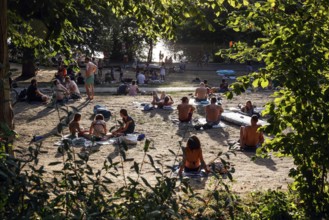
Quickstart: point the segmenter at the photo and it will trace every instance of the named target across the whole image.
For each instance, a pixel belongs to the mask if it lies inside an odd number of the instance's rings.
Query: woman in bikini
[[[107,136],[107,130],[106,123],[104,120],[104,119],[103,115],[99,114],[98,113],[95,117],[95,119],[92,123],[89,130],[89,134],[95,138],[95,141],[99,141],[107,139],[106,134]]]
[[[203,167],[208,174],[210,171],[205,162],[203,158],[203,157],[200,140],[195,136],[193,136],[188,139],[187,145],[183,150],[183,160],[180,167],[178,174],[181,175],[183,171],[187,172],[200,171]]]

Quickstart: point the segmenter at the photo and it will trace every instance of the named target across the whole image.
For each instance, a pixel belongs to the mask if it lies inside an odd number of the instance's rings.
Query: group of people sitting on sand
[[[129,116],[127,110],[125,109],[121,109],[120,111],[120,115],[122,119],[123,125],[113,132],[109,134],[106,123],[104,120],[104,116],[101,114],[96,114],[94,120],[91,124],[90,128],[86,130],[80,125],[81,117],[82,117],[80,113],[75,113],[73,120],[69,123],[69,127],[70,133],[72,137],[83,137],[90,140],[99,141],[104,141],[110,138],[134,133],[135,129],[135,123],[133,119]]]
[[[180,175],[182,175],[182,172],[198,172],[202,169],[204,169],[206,173],[210,173],[210,165],[207,165],[203,157],[201,145],[199,138],[196,136],[191,136],[188,140],[185,148],[183,148],[183,159],[180,165],[178,173]],[[258,131],[259,125],[257,126],[258,118],[255,114],[251,118],[251,125],[247,126],[242,126],[240,129],[240,146],[242,150],[249,151],[255,151],[257,147],[264,142],[264,138],[262,132]]]
[[[53,80],[54,93],[55,93],[54,97],[57,103],[58,102],[62,102],[62,104],[65,100],[72,99],[76,100],[81,98],[81,95],[78,87],[76,83],[68,76],[65,77],[65,82],[64,86],[58,79]],[[38,83],[36,79],[32,79],[26,93],[28,103],[29,102],[39,102],[46,103],[51,99],[47,95],[41,92],[38,88]]]

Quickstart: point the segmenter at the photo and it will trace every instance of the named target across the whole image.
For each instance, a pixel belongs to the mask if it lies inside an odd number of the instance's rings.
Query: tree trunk
[[[7,0],[1,0],[0,3],[0,124],[1,128],[0,133],[0,137],[3,136],[4,130],[6,127],[10,129],[14,129],[13,117],[13,113],[11,104],[10,99],[10,91],[8,71],[9,69],[8,53],[7,36],[8,32],[7,13]]]
[[[152,62],[153,52],[153,40],[151,39],[149,44],[150,48],[149,47],[147,62],[150,63]]]
[[[24,48],[23,51],[22,68],[22,73],[21,77],[24,79],[27,79],[35,76],[35,63],[34,54],[34,50],[30,48]]]

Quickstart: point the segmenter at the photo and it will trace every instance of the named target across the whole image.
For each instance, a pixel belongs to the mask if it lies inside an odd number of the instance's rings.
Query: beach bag
[[[117,94],[120,95],[126,95],[127,93],[127,85],[123,84],[119,86],[117,90]]]
[[[19,94],[18,97],[18,101],[25,101],[27,97],[27,89],[23,89]]]
[[[107,119],[111,117],[111,113],[107,108],[106,106],[96,105],[95,104],[94,109],[93,111],[95,115],[98,114],[102,114],[104,118],[106,118]]]
[[[127,144],[128,145],[136,145],[138,140],[138,136],[140,135],[137,134],[128,134],[125,136],[120,136],[119,138],[119,142],[123,142]]]

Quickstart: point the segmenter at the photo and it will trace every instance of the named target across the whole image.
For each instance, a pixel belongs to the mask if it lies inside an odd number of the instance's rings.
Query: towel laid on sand
[[[85,148],[97,145],[108,145],[116,143],[117,139],[118,138],[112,138],[107,140],[101,141],[94,141],[94,143],[91,141],[83,137],[77,137],[79,138],[74,137],[74,139],[71,135],[67,135],[62,139],[54,143],[54,146],[62,146],[64,145],[63,140],[67,140],[73,145],[71,146],[78,147],[85,147]]]
[[[226,124],[223,122],[221,122],[217,125],[213,125],[212,128],[222,128],[226,127]],[[199,118],[197,122],[198,123],[201,125],[203,125],[207,123],[206,120],[206,118]]]
[[[193,171],[187,172],[183,171],[182,174],[183,177],[197,178],[210,176],[214,173],[222,174],[223,178],[226,178],[226,174],[228,173],[227,169],[224,167],[223,163],[219,162],[220,161],[216,161],[208,165],[211,172],[209,173],[205,173],[207,172],[203,169],[202,169],[199,171]],[[177,177],[180,166],[178,165],[176,165],[172,167],[172,169],[175,177],[176,175]]]

